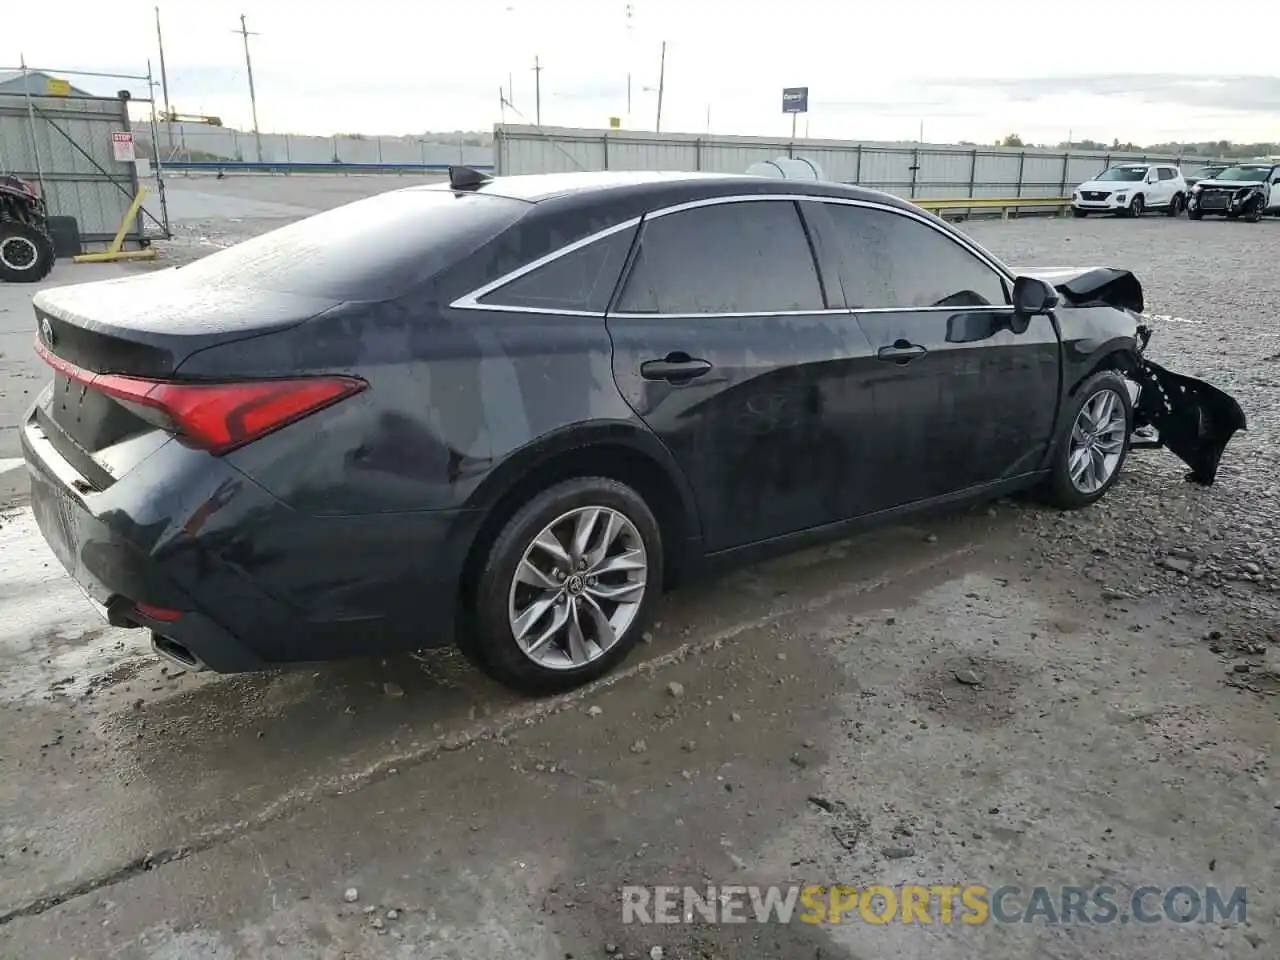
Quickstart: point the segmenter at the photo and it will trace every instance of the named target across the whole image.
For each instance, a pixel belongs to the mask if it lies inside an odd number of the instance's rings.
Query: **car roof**
[[[637,202],[647,207],[741,193],[778,194],[843,197],[868,201],[910,210],[918,210],[909,201],[874,190],[836,182],[780,179],[728,173],[659,171],[580,171],[557,173],[497,176],[471,188],[461,188],[458,192],[470,192],[560,207],[585,206],[604,201],[612,205],[629,206]],[[428,190],[450,190],[449,183],[439,183],[410,188]]]

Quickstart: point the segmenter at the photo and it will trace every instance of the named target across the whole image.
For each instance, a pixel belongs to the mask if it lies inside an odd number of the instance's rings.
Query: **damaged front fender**
[[[1185,479],[1206,486],[1213,484],[1225,448],[1236,432],[1247,430],[1246,417],[1238,402],[1225,392],[1201,380],[1170,371],[1147,359],[1141,352],[1152,334],[1148,327],[1138,326],[1140,351],[1134,368],[1128,374],[1142,388],[1134,410],[1136,430],[1153,426],[1158,433],[1158,442],[1135,441],[1133,446],[1164,446],[1192,468]]]

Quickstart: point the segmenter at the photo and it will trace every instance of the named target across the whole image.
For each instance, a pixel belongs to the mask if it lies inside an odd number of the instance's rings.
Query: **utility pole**
[[[655,133],[660,132],[661,117],[663,101],[665,76],[665,55],[666,41],[663,41],[661,47],[659,80],[657,96],[657,111],[655,127]]]
[[[162,92],[164,103],[166,137],[168,142],[168,149],[172,153],[173,143],[171,122],[172,114],[169,97],[169,89],[167,83],[167,77],[165,56],[163,46],[159,6],[155,6],[156,29],[159,51],[159,58],[161,77]]]
[[[632,37],[634,5],[628,2],[625,6],[625,50],[627,71],[626,82],[626,114],[628,125],[630,125],[632,109],[632,54],[633,50]]]
[[[257,161],[262,163],[263,159],[258,119],[256,108],[256,98],[248,39],[250,35],[259,35],[258,33],[247,31],[246,16],[241,13],[240,17],[241,29],[233,32],[241,34],[243,40],[250,95]]]
[[[539,57],[535,55],[535,63],[533,69],[535,76],[535,124],[540,127],[541,126],[540,109],[540,74],[543,68],[541,68]]]

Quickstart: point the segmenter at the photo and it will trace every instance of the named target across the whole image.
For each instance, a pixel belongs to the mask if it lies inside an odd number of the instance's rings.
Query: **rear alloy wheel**
[[[1128,209],[1128,216],[1135,218],[1141,217],[1144,211],[1144,197],[1140,194],[1133,198]]]
[[[1172,217],[1178,217],[1182,211],[1184,204],[1184,200],[1182,194],[1176,194],[1170,202],[1167,212],[1167,216]]]
[[[662,581],[662,544],[657,521],[643,499],[633,489],[607,478],[581,478],[560,483],[537,496],[514,515],[493,544],[477,590],[475,660],[497,680],[524,692],[541,693],[574,688],[608,672],[625,657],[638,640]]]
[[[0,221],[0,279],[9,282],[36,282],[45,278],[51,272],[56,258],[52,241],[46,233],[31,225],[14,221]]]
[[[1116,481],[1127,455],[1133,423],[1133,414],[1127,382],[1118,372],[1108,370],[1096,373],[1081,385],[1068,412],[1069,418],[1056,446],[1044,492],[1049,502],[1065,509],[1075,509],[1094,503],[1104,495]]]

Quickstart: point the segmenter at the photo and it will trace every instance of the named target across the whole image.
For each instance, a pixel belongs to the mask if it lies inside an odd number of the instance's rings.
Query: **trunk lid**
[[[270,334],[299,324],[336,305],[333,299],[221,284],[214,291],[185,277],[183,268],[146,275],[43,290],[34,299],[38,348],[54,368],[53,390],[35,409],[35,421],[51,445],[96,488],[103,489],[169,438],[167,433],[119,401],[69,375],[68,366],[89,373],[149,379],[169,379],[192,353],[214,346]]]
[[[148,275],[48,289],[37,294],[33,301],[41,344],[56,357],[92,372],[156,378],[171,376],[189,355],[208,347],[278,331],[302,322],[336,305],[337,299],[225,284],[212,291],[207,285],[188,280],[183,269],[177,268]]]

